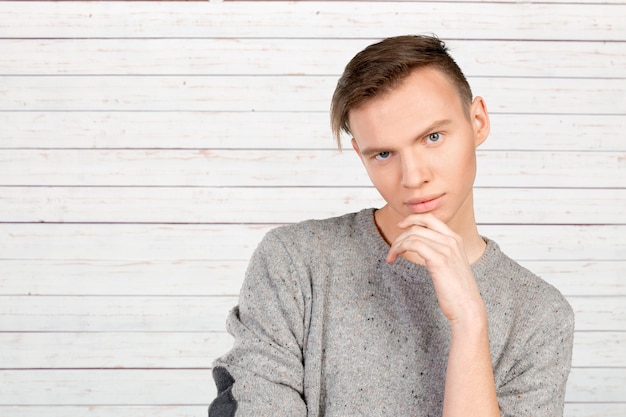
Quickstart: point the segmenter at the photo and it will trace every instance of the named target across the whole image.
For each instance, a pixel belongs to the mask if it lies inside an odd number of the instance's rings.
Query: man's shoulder
[[[322,219],[314,219],[277,227],[267,232],[258,246],[257,251],[274,260],[281,259],[288,259],[292,262],[301,263],[309,265],[319,263],[342,263],[347,257],[369,250],[368,242],[373,240],[371,230],[373,222],[373,209],[365,209],[359,212],[345,214],[337,217]]]
[[[491,272],[493,276],[499,283],[495,286],[501,291],[508,291],[510,296],[518,303],[526,309],[533,310],[537,309],[546,311],[551,309],[555,314],[558,310],[563,317],[568,316],[573,316],[573,312],[569,303],[565,297],[558,288],[543,278],[511,258],[500,250],[496,244],[497,256],[497,262],[493,264],[493,269]]]
[[[287,240],[291,242],[323,240],[329,243],[329,239],[334,239],[355,238],[355,232],[361,229],[363,224],[372,216],[372,209],[365,209],[358,212],[347,213],[339,216],[322,219],[311,219],[295,223],[277,227],[269,231],[266,237],[283,240]]]

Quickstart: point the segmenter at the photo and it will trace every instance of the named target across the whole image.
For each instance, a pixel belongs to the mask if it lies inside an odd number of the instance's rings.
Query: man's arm
[[[498,398],[502,411],[502,417],[532,416],[537,417],[562,417],[567,380],[571,367],[574,331],[574,313],[571,307],[558,291],[548,287],[542,289],[542,299],[527,304],[531,306],[539,304],[537,308],[524,314],[525,335],[521,337],[518,333],[518,346],[514,362],[509,366],[501,384],[497,388]]]
[[[415,215],[409,217],[398,225],[405,230],[391,245],[387,261],[392,262],[403,253],[414,252],[422,258],[432,277],[441,310],[451,324],[451,340],[446,377],[443,413],[443,417],[500,417],[500,412],[497,399],[489,346],[487,314],[460,237],[432,215]]]
[[[304,370],[302,348],[305,331],[305,303],[299,279],[301,274],[293,265],[284,247],[270,232],[260,244],[251,259],[241,291],[238,306],[230,312],[227,322],[227,329],[235,340],[232,350],[214,362],[214,377],[219,394],[209,409],[209,417],[257,417],[261,416],[284,417],[306,417],[306,406],[303,399]]]
[[[490,354],[487,318],[483,308],[483,313],[477,312],[476,317],[463,322],[451,323],[451,340],[446,377],[443,416],[500,416],[496,393],[495,384]]]

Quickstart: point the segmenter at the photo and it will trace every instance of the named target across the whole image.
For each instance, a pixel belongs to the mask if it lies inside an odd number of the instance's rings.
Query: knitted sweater
[[[236,338],[232,350],[215,361],[213,374],[219,394],[209,409],[209,417],[314,417],[441,416],[450,333],[449,323],[440,311],[432,282],[426,268],[401,258],[389,265],[384,260],[389,248],[376,227],[372,208],[360,212],[326,220],[305,222],[274,229],[265,236],[252,257],[241,292],[238,306],[231,311],[227,320],[227,330]],[[471,266],[488,312],[490,347],[498,400],[502,416],[553,417],[562,415],[565,387],[571,363],[574,317],[571,307],[557,290],[503,254],[495,242],[487,239],[486,252]]]

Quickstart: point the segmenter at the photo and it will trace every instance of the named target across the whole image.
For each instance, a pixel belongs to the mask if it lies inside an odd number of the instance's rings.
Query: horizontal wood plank
[[[237,295],[241,287],[248,261],[170,260],[145,259],[133,262],[98,260],[69,261],[47,260],[0,260],[0,295],[80,295],[103,296],[109,295],[134,296],[188,296],[192,295],[207,296]],[[565,261],[545,260],[541,261],[522,261],[523,265],[557,288],[566,296],[626,296],[626,281],[622,278],[626,272],[626,261]]]
[[[180,38],[160,39],[128,39],[121,43],[116,39],[0,39],[0,49],[6,53],[0,71],[4,75],[171,75],[175,74],[214,75],[340,75],[348,61],[359,51],[375,41],[371,39],[336,39],[331,42],[324,39],[230,39],[220,38],[186,39]],[[447,44],[452,54],[467,76],[546,77],[591,77],[606,78],[626,76],[626,50],[621,42],[545,42],[458,40],[450,40]],[[489,50],[497,50],[498,54],[484,54]],[[266,59],[271,52],[272,59]]]
[[[625,4],[568,4],[566,8],[558,4],[534,3],[491,3],[488,8],[478,7],[473,3],[445,2],[260,2],[180,2],[174,11],[168,3],[120,2],[83,2],[76,4],[72,2],[15,2],[0,3],[4,37],[21,38],[68,38],[207,37],[249,37],[322,38],[349,37],[377,38],[415,32],[435,33],[444,38],[565,40],[623,40]]]
[[[624,399],[626,399],[626,373],[623,368],[573,368],[569,376],[565,398],[565,401],[581,403],[590,402],[612,402],[619,406],[624,403]]]
[[[176,260],[146,259],[133,262],[97,260],[69,261],[41,260],[0,260],[0,295],[94,295],[105,296],[109,295],[134,296],[142,295],[157,296],[171,295],[176,296],[219,296],[228,295],[233,296],[238,295],[249,260],[229,260],[225,261],[213,260]],[[605,282],[605,288],[613,293],[620,288],[609,273],[604,281],[600,276],[594,283],[593,288],[602,288],[601,282]],[[592,272],[598,268],[587,267]],[[623,289],[626,296],[626,282]],[[584,284],[579,285],[584,288]]]
[[[214,260],[219,261],[248,260],[263,235],[276,225],[154,225],[129,224],[0,224],[0,259],[67,260],[144,260],[149,259],[172,260]],[[576,261],[593,260],[620,261],[626,259],[626,243],[623,238],[626,226],[613,225],[567,226],[537,225],[479,225],[479,232],[499,243],[504,252],[516,260],[563,260]]]
[[[0,371],[0,405],[13,405],[17,404],[32,405],[134,405],[144,406],[165,405],[196,406],[207,405],[215,395],[215,388],[211,378],[211,370],[207,368],[198,370],[43,370]]]
[[[17,148],[58,149],[66,148],[81,149],[131,149],[135,148],[152,149],[167,148],[190,149],[258,149],[262,143],[262,149],[336,149],[330,132],[328,112],[273,112],[269,113],[249,112],[6,112],[0,112],[0,149]],[[491,113],[491,137],[481,146],[481,150],[604,151],[626,151],[626,142],[621,137],[626,116],[589,115],[515,114]],[[350,144],[347,140],[344,145],[350,153]]]
[[[207,415],[208,403],[207,404],[191,406],[186,405],[126,406],[93,405],[73,406],[44,405],[0,406],[0,415],[14,417],[47,417],[51,416],[76,417],[83,417],[88,415],[90,417],[135,417],[139,416],[162,417],[195,417]],[[580,414],[572,417],[592,417],[585,414]],[[613,415],[605,415],[602,417],[613,417]]]
[[[562,261],[546,260],[544,261],[522,261],[524,266],[557,288],[566,296],[587,296],[591,295],[614,296],[626,296],[626,282],[623,278],[626,271],[626,260],[614,261]]]
[[[205,368],[211,364],[214,359],[226,353],[232,347],[233,339],[228,333],[222,332],[205,333],[197,332],[182,333],[176,332],[150,333],[72,332],[14,333],[2,332],[0,336],[0,342],[3,347],[0,357],[0,369],[144,369],[148,368],[161,369],[186,369]],[[626,367],[626,358],[622,353],[621,347],[626,343],[626,332],[576,332],[573,355],[573,367],[592,367],[607,368]]]
[[[576,315],[576,330],[583,331],[626,331],[626,298],[617,296],[608,296],[606,297],[569,297],[568,299]]]
[[[337,80],[337,76],[208,76],[175,75],[171,76],[47,76],[0,76],[0,111],[231,111],[307,111],[327,112]],[[511,113],[526,113],[624,115],[626,103],[626,78],[613,79],[599,78],[565,79],[561,78],[469,77],[474,94],[483,96],[491,111]]]
[[[586,331],[575,333],[572,366],[576,367],[587,368],[595,367],[602,368],[626,368],[626,357],[623,348],[626,344],[626,332]]]
[[[2,296],[0,308],[0,329],[5,332],[25,331],[30,332],[172,332],[180,331],[199,332],[217,332],[225,330],[225,320],[228,312],[237,302],[237,297],[230,296],[216,297],[181,297],[111,296],[105,297],[83,296]],[[576,313],[576,329],[580,331],[626,331],[626,297],[570,297],[569,301]]]
[[[228,311],[237,304],[237,297],[232,296],[214,297],[140,297],[99,297],[81,296],[75,297],[61,296],[39,297],[32,296],[27,297],[2,296],[0,300],[0,329],[4,332],[157,332],[223,332]]]
[[[229,333],[223,332],[155,332],[149,333],[73,332],[13,333],[1,332],[0,338],[3,348],[0,354],[0,369],[120,369],[124,368],[145,369],[193,369],[210,367],[214,359],[224,354],[231,348],[233,340]],[[605,339],[600,338],[593,342],[596,346]]]
[[[606,403],[580,402],[571,402],[565,404],[564,415],[570,417],[623,417],[626,413],[626,403],[618,403],[614,402]],[[601,390],[601,387],[597,388]]]
[[[5,405],[19,404],[30,405],[172,405],[202,406],[208,404],[215,396],[216,391],[210,376],[210,369],[194,370],[97,370],[77,371],[71,370],[37,371],[0,371],[0,391],[4,393],[0,399],[0,404]],[[626,375],[622,369],[596,369],[574,368],[570,374],[566,396],[566,401],[588,402],[593,399],[599,402],[614,402],[619,408],[626,397]],[[120,384],[120,379],[126,383]]]
[[[358,157],[351,151],[344,152],[320,150],[199,150],[34,150],[0,150],[0,186],[122,186],[221,187],[370,187],[371,183]],[[478,150],[478,171],[475,183],[476,187],[505,187],[626,188],[626,158],[623,152],[556,152],[486,151]]]
[[[213,187],[207,188],[111,187],[0,187],[0,217],[4,222],[167,223],[257,223],[296,222],[304,219],[336,216],[366,207],[382,207],[384,201],[373,187],[355,189],[323,187],[310,188],[261,188],[245,187],[229,188]],[[474,194],[478,222],[485,224],[511,223],[524,224],[626,224],[626,189],[532,189],[476,188]]]

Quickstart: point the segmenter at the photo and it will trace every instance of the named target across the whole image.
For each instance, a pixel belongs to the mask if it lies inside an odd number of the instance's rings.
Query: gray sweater
[[[391,265],[384,260],[389,248],[374,224],[373,208],[356,213],[320,221],[309,221],[272,230],[265,236],[252,257],[241,292],[238,306],[231,311],[227,320],[227,330],[236,338],[232,350],[215,361],[213,374],[219,394],[209,409],[210,417],[274,416],[278,417],[441,416],[447,358],[450,340],[449,323],[440,311],[432,283],[426,268],[401,258]],[[562,415],[565,387],[571,363],[574,317],[571,307],[557,290],[503,254],[495,242],[487,239],[486,253],[471,266],[488,312],[490,346],[498,399],[502,416],[553,417]]]

